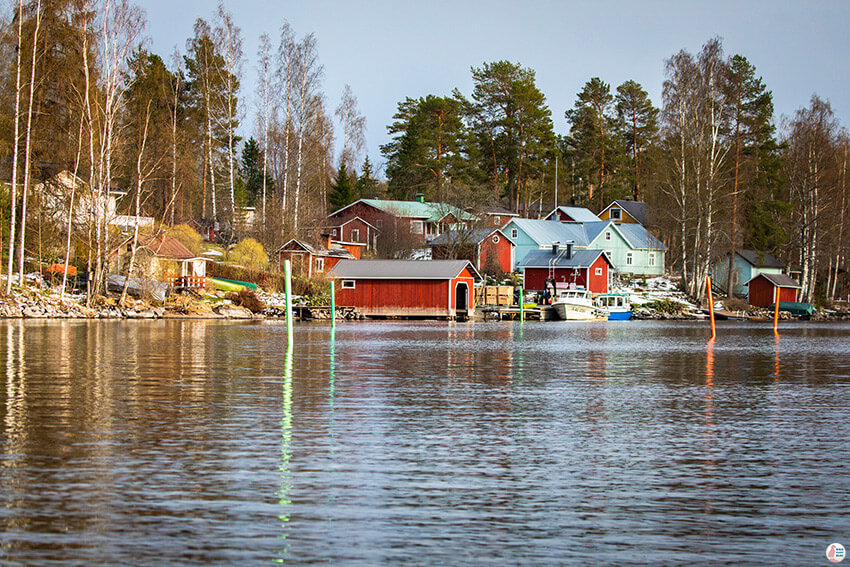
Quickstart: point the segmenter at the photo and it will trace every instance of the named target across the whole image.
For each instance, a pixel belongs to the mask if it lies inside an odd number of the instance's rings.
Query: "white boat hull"
[[[604,317],[600,316],[599,310],[594,307],[585,305],[562,302],[556,302],[551,305],[562,320],[595,320],[607,317],[607,313]]]

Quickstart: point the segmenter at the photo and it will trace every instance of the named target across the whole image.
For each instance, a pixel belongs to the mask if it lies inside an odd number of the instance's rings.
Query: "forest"
[[[349,86],[334,103],[324,90],[318,38],[282,22],[274,36],[261,35],[257,54],[244,54],[242,32],[222,4],[209,18],[198,18],[183,50],[161,55],[149,51],[144,10],[127,0],[16,0],[2,16],[0,119],[0,245],[3,273],[20,275],[39,262],[73,264],[91,275],[95,294],[105,278],[110,253],[123,238],[102,215],[111,195],[119,195],[118,214],[153,217],[158,228],[190,223],[214,227],[224,245],[252,236],[271,252],[293,237],[309,237],[321,228],[327,213],[363,197],[410,199],[416,195],[472,210],[498,206],[535,218],[549,212],[557,203],[584,206],[597,213],[614,199],[645,200],[651,211],[650,229],[668,245],[668,270],[679,275],[688,294],[700,298],[711,266],[743,247],[768,252],[799,269],[804,300],[824,302],[847,295],[848,135],[827,101],[814,94],[793,116],[776,119],[771,91],[744,54],[725,54],[721,39],[710,37],[696,54],[682,50],[665,59],[661,101],[651,101],[644,87],[631,79],[614,88],[599,76],[589,77],[571,108],[554,110],[570,125],[567,135],[556,134],[545,94],[536,86],[535,70],[505,60],[472,65],[473,92],[433,93],[399,101],[376,167],[365,149],[365,119]],[[256,85],[244,84],[246,65],[257,67]],[[61,171],[74,182],[56,183]]]

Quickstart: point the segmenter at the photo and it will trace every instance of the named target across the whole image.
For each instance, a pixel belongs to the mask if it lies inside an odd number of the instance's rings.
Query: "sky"
[[[654,104],[660,107],[665,60],[682,49],[695,54],[709,37],[721,37],[726,55],[741,54],[749,59],[774,95],[777,124],[808,103],[813,93],[829,101],[842,125],[850,126],[850,1],[643,0],[638,2],[514,0],[432,0],[416,2],[381,0],[223,0],[242,32],[246,58],[241,95],[246,115],[240,132],[245,136],[253,134],[256,111],[257,52],[260,34],[268,33],[277,45],[280,25],[287,20],[300,38],[309,33],[315,33],[324,70],[324,90],[329,110],[337,106],[345,85],[349,84],[367,121],[367,151],[373,163],[382,164],[379,147],[390,139],[386,131],[399,102],[410,96],[449,95],[455,87],[469,97],[473,88],[470,69],[492,61],[509,60],[535,70],[538,88],[546,95],[556,133],[567,134],[570,128],[563,115],[589,78],[599,76],[613,88],[632,78],[646,88]],[[196,18],[213,19],[217,8],[216,0],[137,0],[147,13],[149,48],[169,60],[176,47],[183,53]]]

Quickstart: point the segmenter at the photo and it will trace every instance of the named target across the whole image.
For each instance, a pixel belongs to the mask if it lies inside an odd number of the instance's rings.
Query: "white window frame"
[[[315,260],[315,269],[320,272],[324,271],[324,258],[320,257],[316,257]]]
[[[333,232],[332,233],[334,238],[338,237],[338,230],[337,228],[333,228]]]
[[[605,234],[605,239],[606,241],[610,241],[611,239],[611,231],[606,231]]]
[[[356,280],[347,279],[343,279],[342,281],[341,279],[341,289],[355,289],[356,287]]]
[[[600,267],[596,267],[595,270],[595,275],[598,276],[602,276],[603,274],[603,269]]]
[[[614,207],[610,210],[609,214],[609,218],[612,220],[622,220],[622,209]]]
[[[633,265],[633,253],[631,252],[627,252],[626,257],[626,265]]]
[[[500,216],[496,215],[498,216],[494,216],[494,225],[499,225],[500,223]]]
[[[656,255],[653,251],[648,254],[648,265],[654,267],[656,264]]]
[[[518,236],[518,229],[514,228],[512,228],[511,231],[511,237],[513,238],[517,238]]]
[[[420,220],[414,220],[410,222],[410,232],[413,234],[424,234],[424,222]]]
[[[376,218],[375,223],[376,228],[380,228],[379,229],[383,227],[383,219],[377,219]]]
[[[352,242],[360,242],[360,233],[359,229],[352,229],[350,232],[350,237]]]

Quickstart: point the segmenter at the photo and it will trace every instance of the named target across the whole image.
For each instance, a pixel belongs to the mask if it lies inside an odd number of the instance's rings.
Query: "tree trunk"
[[[21,87],[20,83],[21,67],[21,50],[23,15],[23,0],[18,1],[18,31],[16,55],[16,91],[14,113],[14,130],[12,160],[12,173],[10,201],[10,229],[8,247],[7,270],[7,277],[5,291],[7,295],[11,292],[13,270],[14,246],[16,225],[18,156],[19,148],[19,131],[20,97]]]

